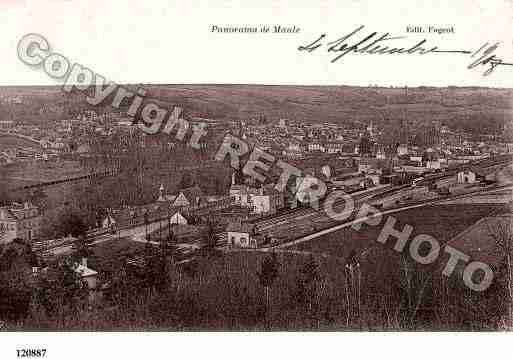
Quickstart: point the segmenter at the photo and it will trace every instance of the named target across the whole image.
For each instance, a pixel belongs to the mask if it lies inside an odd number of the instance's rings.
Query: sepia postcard
[[[458,356],[489,355],[513,328],[513,0],[425,0],[253,1],[4,0],[0,1],[0,233],[0,358],[126,358],[221,355],[227,357],[359,355],[365,357],[386,354],[432,358],[426,344],[434,334]],[[489,344],[479,345],[479,339],[468,332],[488,332]],[[469,333],[453,339],[455,331]],[[391,349],[405,346],[399,355]]]

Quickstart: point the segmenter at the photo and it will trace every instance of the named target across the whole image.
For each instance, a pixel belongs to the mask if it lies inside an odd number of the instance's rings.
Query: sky
[[[330,63],[331,56],[322,48],[311,53],[300,52],[297,47],[311,42],[324,32],[329,40],[335,40],[361,25],[365,26],[364,34],[389,32],[393,36],[408,36],[401,45],[413,44],[425,38],[427,42],[445,49],[476,50],[486,42],[500,42],[496,56],[513,63],[513,0],[394,1],[346,0],[286,1],[282,0],[238,1],[190,1],[80,0],[0,0],[0,52],[3,56],[0,72],[0,85],[51,85],[60,84],[39,69],[28,67],[16,57],[18,41],[27,33],[38,33],[48,39],[53,51],[66,56],[72,63],[77,62],[118,83],[202,84],[206,83],[389,86],[481,86],[513,88],[513,67],[502,66],[486,77],[477,69],[469,70],[470,55],[452,54],[408,55],[349,55],[337,63]],[[240,34],[212,33],[211,26],[297,26],[301,32],[294,34]],[[406,34],[406,26],[454,27],[455,34]]]

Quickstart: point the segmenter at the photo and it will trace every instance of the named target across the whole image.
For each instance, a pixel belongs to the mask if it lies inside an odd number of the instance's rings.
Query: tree
[[[83,235],[79,235],[78,238],[78,242],[77,240],[74,244],[75,250],[74,256],[75,260],[79,261],[83,258],[87,258],[91,257],[94,253],[88,245],[91,242]]]
[[[41,276],[36,284],[36,288],[35,295],[37,303],[45,308],[48,314],[52,315],[64,309],[68,309],[74,311],[78,309],[79,303],[83,302],[88,293],[88,289],[87,285],[82,279],[79,273],[75,272],[75,265],[74,261],[68,259],[51,266],[48,270],[46,276]]]
[[[10,195],[8,190],[5,185],[2,184],[0,187],[0,206],[7,205],[12,201],[11,195]]]
[[[217,244],[217,239],[216,232],[217,222],[212,218],[208,218],[206,222],[205,228],[202,234],[203,248],[206,252],[206,254],[212,254],[215,252]]]
[[[87,230],[87,226],[81,217],[77,214],[72,212],[71,214],[65,215],[61,222],[61,226],[60,231],[65,235],[70,235],[77,238],[86,234]]]
[[[347,309],[348,313],[347,322],[349,324],[350,319],[355,311],[360,319],[361,309],[361,275],[359,259],[355,250],[352,250],[346,260],[345,269],[346,291]]]
[[[192,176],[189,172],[185,172],[182,177],[179,184],[179,188],[182,189],[192,186],[194,181]]]
[[[400,294],[401,300],[405,304],[400,307],[403,308],[403,324],[409,328],[414,327],[414,322],[418,312],[422,303],[428,301],[428,294],[431,293],[432,272],[426,271],[419,268],[409,254],[403,252],[400,257],[401,264],[400,265],[402,274],[399,281],[397,290]]]
[[[268,316],[270,312],[270,289],[273,284],[277,278],[279,274],[279,263],[276,254],[272,252],[272,255],[265,258],[262,262],[260,271],[257,274],[261,285],[265,288],[266,301],[266,305]]]
[[[168,231],[167,236],[164,237],[166,238],[161,239],[161,256],[164,260],[169,261],[167,260],[173,259],[176,250],[175,245],[175,238],[173,228],[174,225],[171,223],[171,219],[169,216]]]
[[[23,248],[24,244],[17,242],[13,242],[0,247],[0,318],[5,319],[16,320],[21,319],[27,315],[32,294],[32,290],[30,282],[31,268],[31,264],[32,260],[28,246]]]
[[[493,226],[487,221],[488,231],[494,240],[499,254],[503,258],[500,267],[500,272],[504,274],[504,277],[506,289],[506,295],[508,328],[513,329],[513,225],[508,217],[502,222],[499,217],[497,217],[497,223]]]
[[[6,171],[1,170],[3,171],[0,171],[0,206],[8,205],[9,203],[13,201],[12,194],[8,187],[9,182]]]
[[[105,298],[111,303],[115,305],[126,305],[133,296],[133,291],[134,287],[131,285],[133,282],[129,276],[127,268],[125,263],[116,263],[114,269],[109,277],[107,289],[105,292]]]
[[[48,196],[46,194],[42,189],[38,188],[31,193],[30,197],[30,201],[36,205],[37,206],[45,208],[45,201],[46,200]]]
[[[359,153],[362,155],[369,155],[372,153],[373,143],[370,138],[366,135],[363,135],[361,139],[360,138],[359,149]]]
[[[309,255],[308,259],[304,265],[300,268],[299,273],[298,283],[300,299],[308,304],[309,311],[313,310],[312,309],[312,297],[316,296],[317,288],[317,282],[319,281],[320,277],[318,270],[318,265],[314,259],[313,255]]]

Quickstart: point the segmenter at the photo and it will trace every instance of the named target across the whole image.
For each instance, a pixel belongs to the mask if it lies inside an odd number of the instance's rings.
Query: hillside
[[[390,119],[400,119],[406,116],[413,125],[430,120],[437,120],[454,129],[465,129],[482,134],[500,131],[504,124],[511,121],[513,110],[513,89],[471,88],[433,88],[429,87],[405,88],[352,87],[346,86],[274,86],[252,85],[143,85],[148,91],[148,95],[165,103],[181,105],[190,115],[222,119],[244,119],[262,117],[270,119],[286,118],[315,123],[332,122],[349,124],[366,123],[372,120],[378,123]],[[81,94],[70,95],[62,93],[58,87],[51,88],[33,87],[0,87],[0,96],[18,95],[28,102],[29,106],[11,105],[0,103],[0,117],[13,116],[20,119],[37,120],[39,107],[44,103],[64,106],[69,109],[53,114],[44,114],[45,119],[62,117],[62,112],[67,113],[76,111],[76,107],[88,107]],[[36,107],[31,111],[30,106]]]

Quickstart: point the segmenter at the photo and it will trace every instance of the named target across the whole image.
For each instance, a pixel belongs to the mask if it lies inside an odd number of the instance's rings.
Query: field
[[[441,243],[445,243],[481,218],[493,213],[503,207],[499,205],[444,205],[440,206],[432,206],[419,208],[393,214],[397,221],[394,228],[401,230],[407,223],[414,228],[410,239],[419,234],[427,234],[433,236]],[[349,227],[314,240],[296,245],[288,249],[318,253],[322,253],[346,259],[352,251],[361,252],[370,247],[384,247],[376,241],[384,225],[384,219],[378,227],[363,225],[359,231]]]
[[[99,271],[106,272],[111,272],[120,266],[123,261],[127,258],[142,254],[144,252],[145,244],[143,243],[133,241],[128,238],[121,238],[107,241],[103,243],[98,244],[93,247],[93,256],[90,265]]]
[[[184,86],[170,85],[148,86],[151,96],[196,110],[206,112],[216,117],[245,119],[264,114],[269,118],[283,117],[314,122],[323,121],[367,121],[373,118],[377,121],[382,121],[381,115],[375,112],[383,111],[391,117],[399,116],[406,108],[412,117],[420,119],[427,116],[432,119],[448,119],[479,111],[490,114],[505,114],[504,109],[511,108],[507,96],[511,95],[511,90],[502,90],[471,88],[409,88],[407,94],[403,88],[366,88],[342,86],[267,86],[245,85],[188,85]]]

